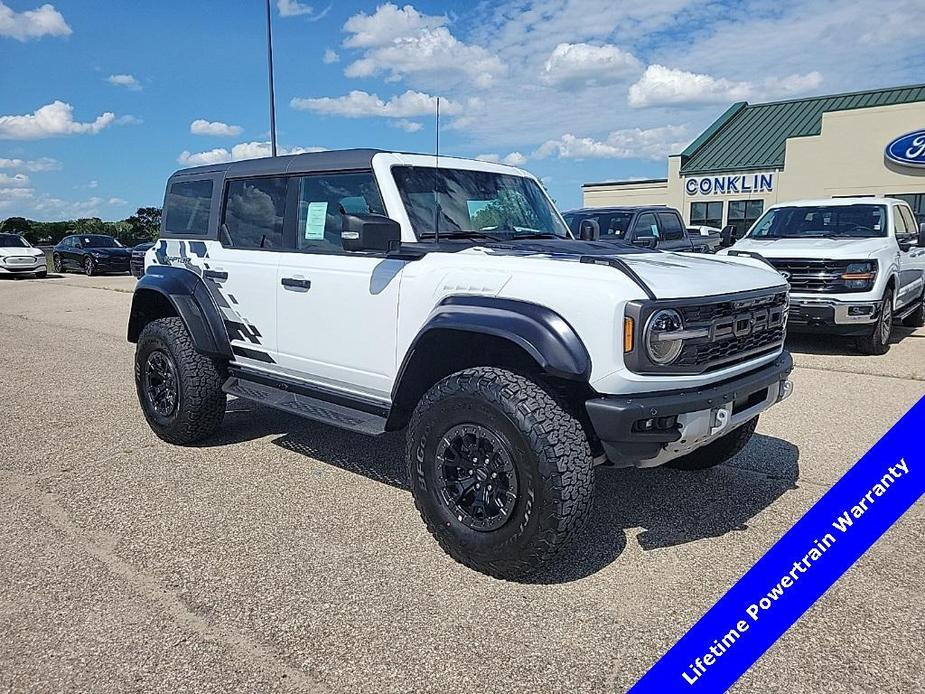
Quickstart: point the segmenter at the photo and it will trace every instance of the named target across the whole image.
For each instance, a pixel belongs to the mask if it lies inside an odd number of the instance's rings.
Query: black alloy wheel
[[[146,361],[143,374],[144,393],[152,410],[162,417],[169,418],[175,413],[178,401],[178,389],[176,368],[170,355],[166,352],[158,349],[151,352]]]
[[[53,266],[56,273],[63,273],[63,264],[61,258],[56,252],[53,256]]]
[[[518,487],[516,470],[510,452],[497,435],[481,425],[465,423],[454,426],[446,433],[438,444],[435,459],[435,478],[445,502],[459,522],[471,529],[486,532],[498,529],[507,522],[516,503]]]
[[[87,256],[84,262],[84,268],[86,276],[92,276],[95,272],[95,261],[91,256]]]

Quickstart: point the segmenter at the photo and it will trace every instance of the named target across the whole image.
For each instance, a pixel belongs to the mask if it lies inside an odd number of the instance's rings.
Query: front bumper
[[[34,263],[22,263],[8,264],[0,261],[0,274],[29,274],[47,271],[47,265],[44,255],[37,258]]]
[[[829,299],[804,299],[791,297],[787,327],[790,332],[830,333],[853,336],[869,334],[879,317],[880,305],[878,301],[840,301]]]
[[[133,256],[130,265],[130,271],[133,276],[140,279],[145,273],[144,255],[137,258]]]
[[[586,406],[590,420],[609,460],[619,467],[654,467],[686,454],[728,433],[792,393],[792,383],[787,379],[793,368],[793,359],[785,350],[775,361],[754,371],[702,389],[670,391],[638,396],[606,396],[588,400]],[[671,421],[676,418],[676,424],[669,429],[641,430],[640,424],[649,420]]]
[[[125,272],[130,270],[130,257],[119,257],[93,256],[96,268],[99,272]]]

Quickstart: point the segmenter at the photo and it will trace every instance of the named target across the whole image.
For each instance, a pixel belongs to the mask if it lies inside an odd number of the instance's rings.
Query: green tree
[[[497,198],[476,213],[472,219],[474,229],[512,229],[516,227],[521,227],[535,229],[541,226],[535,211],[523,194],[515,190],[499,190]]]
[[[28,239],[28,235],[32,232],[32,223],[27,219],[20,217],[9,217],[0,224],[0,233],[5,233],[18,234],[22,235]]]
[[[76,233],[83,234],[106,234],[104,224],[100,218],[93,217],[95,218],[82,218],[77,220],[74,226]]]
[[[137,208],[136,214],[125,220],[131,227],[135,240],[140,241],[145,239],[150,240],[156,239],[159,233],[161,218],[161,208],[153,207]]]

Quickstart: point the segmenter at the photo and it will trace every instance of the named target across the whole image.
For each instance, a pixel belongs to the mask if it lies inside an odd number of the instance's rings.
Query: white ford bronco
[[[860,350],[868,354],[883,354],[888,350],[894,321],[903,320],[907,326],[922,327],[925,323],[923,296],[925,289],[925,232],[919,232],[912,210],[904,200],[886,198],[858,197],[791,202],[774,205],[753,225],[744,238],[721,254],[757,254],[771,263],[788,281],[791,287],[789,325],[791,331],[828,333],[854,337]]]
[[[717,465],[748,443],[760,413],[790,394],[792,359],[783,349],[788,302],[785,279],[758,259],[690,256],[574,239],[537,179],[517,168],[469,160],[366,150],[345,150],[253,160],[181,170],[168,180],[160,238],[146,256],[146,269],[134,292],[127,337],[136,345],[135,378],[142,411],[154,432],[169,443],[190,444],[211,435],[222,423],[228,394],[369,436],[407,428],[407,464],[413,498],[429,530],[448,553],[470,567],[498,577],[518,578],[534,572],[565,545],[589,515],[595,464],[648,467],[666,463],[690,471]]]

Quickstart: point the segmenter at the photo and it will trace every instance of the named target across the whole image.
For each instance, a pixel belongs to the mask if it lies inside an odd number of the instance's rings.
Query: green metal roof
[[[822,114],[827,112],[925,101],[925,84],[909,86],[751,105],[743,101],[733,105],[682,153],[681,174],[695,174],[743,170],[779,168],[784,165],[786,138],[821,134]]]

